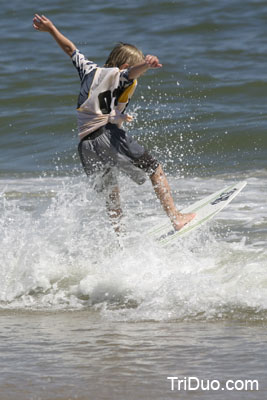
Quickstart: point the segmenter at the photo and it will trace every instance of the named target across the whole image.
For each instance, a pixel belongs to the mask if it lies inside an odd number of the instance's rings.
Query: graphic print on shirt
[[[121,71],[117,68],[100,68],[94,63],[85,58],[85,56],[76,49],[72,56],[73,63],[79,74],[81,82],[81,87],[78,102],[78,109],[82,107],[84,109],[89,111],[89,104],[93,105],[92,103],[96,101],[95,95],[97,91],[99,110],[104,114],[109,114],[118,104],[119,99],[125,89],[132,85],[134,81],[128,78],[128,70]],[[128,102],[134,91],[132,90],[128,98]],[[96,77],[96,70],[100,70],[98,74],[100,76]],[[96,111],[95,105],[92,111]],[[86,101],[91,98],[90,102]]]
[[[137,82],[136,80],[130,80],[128,76],[129,70],[121,70],[117,67],[113,68],[101,68],[87,58],[76,49],[72,56],[72,60],[74,65],[78,71],[81,81],[81,87],[78,102],[77,115],[78,119],[79,137],[82,138],[112,120],[116,124],[120,125],[123,120],[122,116],[128,104],[130,99],[134,92]]]

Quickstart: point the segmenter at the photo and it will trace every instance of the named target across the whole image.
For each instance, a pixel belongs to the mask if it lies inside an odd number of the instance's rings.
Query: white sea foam
[[[255,319],[266,318],[267,304],[266,240],[267,236],[266,199],[266,176],[256,172],[254,176],[247,176],[248,186],[214,221],[168,248],[160,248],[146,236],[145,232],[165,218],[148,182],[141,188],[122,178],[122,202],[125,213],[124,223],[127,234],[121,240],[122,248],[107,219],[103,200],[90,189],[85,178],[52,178],[17,180],[1,180],[1,187],[0,307],[5,308],[27,308],[48,310],[93,308],[108,318],[118,320],[140,320],[205,319],[243,317]],[[189,178],[181,180],[171,178],[171,185],[175,190],[176,203],[183,206],[244,177],[221,177],[198,179]]]

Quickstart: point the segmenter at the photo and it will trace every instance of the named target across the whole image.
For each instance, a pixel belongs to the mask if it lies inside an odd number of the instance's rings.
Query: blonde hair
[[[144,61],[144,56],[141,50],[139,50],[136,46],[126,43],[119,42],[115,47],[114,47],[109,56],[104,66],[105,67],[120,67],[124,64],[129,64],[130,67],[135,65]]]

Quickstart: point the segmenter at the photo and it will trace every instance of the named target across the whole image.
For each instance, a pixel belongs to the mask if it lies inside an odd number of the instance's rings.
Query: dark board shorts
[[[151,176],[156,170],[160,163],[148,153],[143,146],[138,143],[122,129],[118,128],[117,125],[109,123],[105,126],[100,128],[81,140],[78,147],[80,158],[85,171],[88,176],[98,175],[98,183],[95,187],[97,191],[101,191],[109,187],[117,184],[116,169],[128,175],[132,180],[138,184],[144,183],[147,175]]]

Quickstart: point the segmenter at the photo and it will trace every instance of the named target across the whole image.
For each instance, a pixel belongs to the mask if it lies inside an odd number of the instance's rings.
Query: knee
[[[159,178],[163,177],[164,174],[161,164],[159,164],[155,171],[154,170],[153,174],[150,175],[150,179],[153,181],[154,180],[161,179]]]

